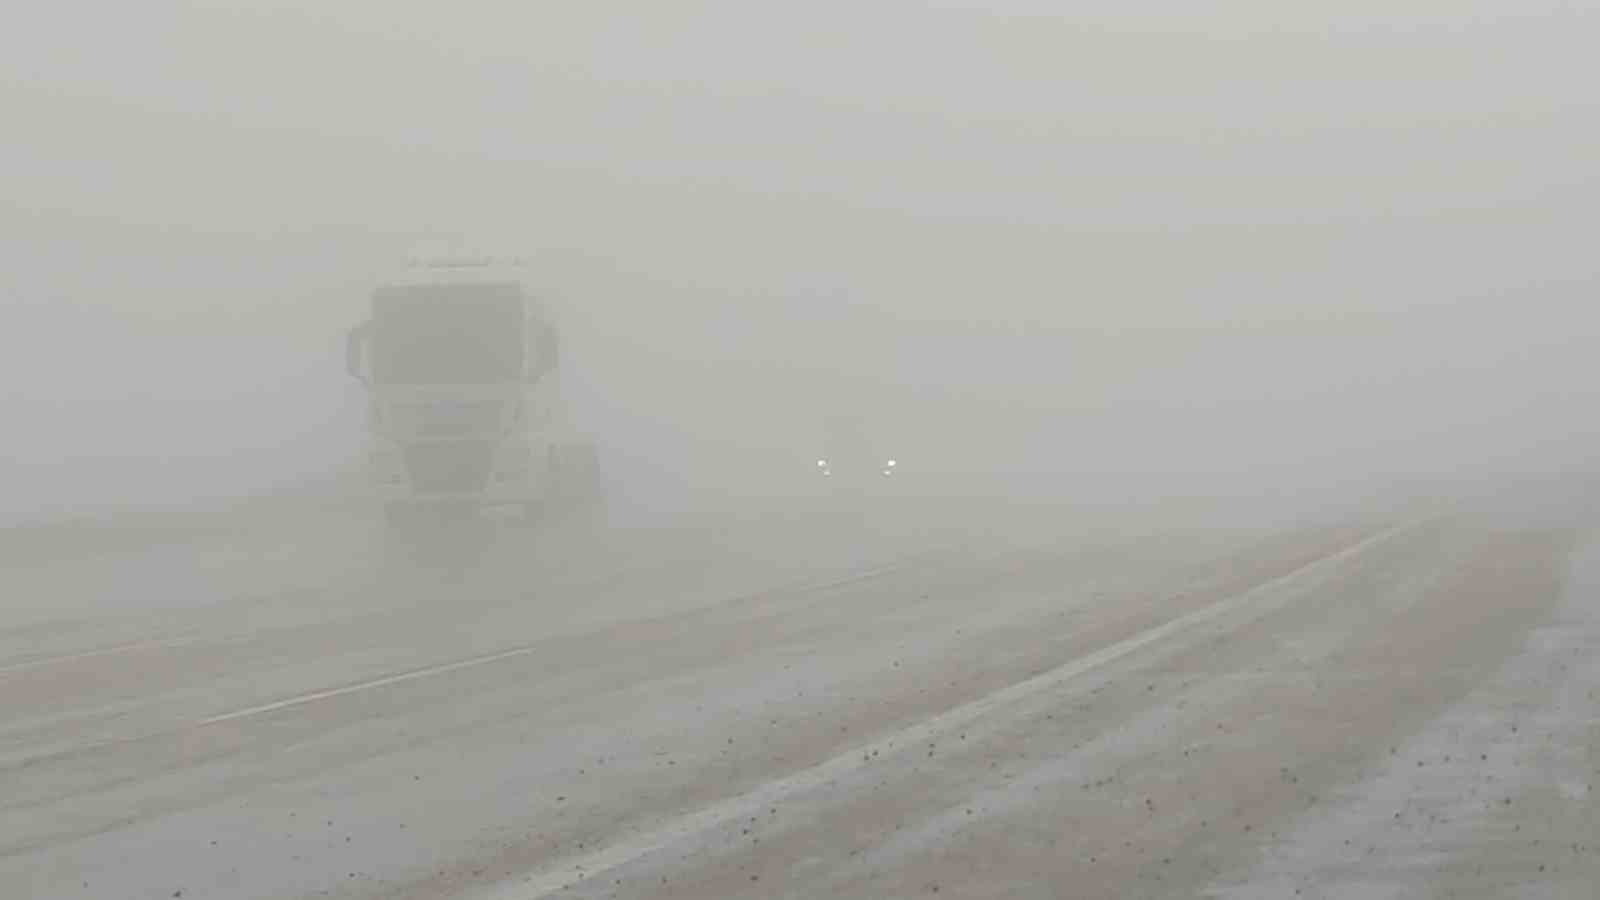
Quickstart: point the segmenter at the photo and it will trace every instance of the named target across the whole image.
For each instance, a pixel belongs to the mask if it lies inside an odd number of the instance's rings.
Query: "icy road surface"
[[[1600,880],[1600,604],[1600,540],[1575,524],[1506,523],[1485,515],[1391,516],[1321,527],[1149,529],[994,519],[957,529],[914,511],[872,518],[821,507],[781,515],[705,518],[666,529],[582,523],[545,534],[490,521],[432,536],[384,537],[356,516],[336,511],[270,512],[159,530],[10,535],[0,596],[0,896],[44,898],[549,897],[1593,897]]]

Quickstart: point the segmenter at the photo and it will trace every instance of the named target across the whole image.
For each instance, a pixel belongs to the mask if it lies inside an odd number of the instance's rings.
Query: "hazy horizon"
[[[654,4],[618,2],[528,10],[494,4],[270,4],[243,11],[192,3],[36,11],[2,42],[0,97],[14,126],[0,161],[14,187],[2,212],[13,518],[87,482],[208,470],[244,491],[333,469],[359,449],[361,393],[342,373],[342,332],[363,317],[367,295],[419,241],[442,239],[521,247],[565,307],[589,422],[640,490],[811,456],[819,417],[842,406],[867,413],[930,472],[1059,475],[1064,492],[1110,476],[1150,491],[1223,484],[1236,492],[1453,481],[1585,467],[1597,451],[1595,263],[1585,227],[1600,209],[1591,47],[1600,14],[1563,4],[1367,4],[1320,12],[1253,3],[1060,11],[1056,4]]]

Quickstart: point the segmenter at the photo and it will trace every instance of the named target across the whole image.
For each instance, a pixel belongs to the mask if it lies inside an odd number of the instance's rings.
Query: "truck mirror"
[[[348,374],[366,384],[368,380],[363,370],[364,347],[370,330],[370,321],[352,328],[347,334],[346,349],[346,365]]]

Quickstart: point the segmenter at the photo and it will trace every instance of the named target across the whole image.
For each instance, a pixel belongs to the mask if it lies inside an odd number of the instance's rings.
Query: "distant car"
[[[842,417],[830,418],[826,423],[825,450],[814,463],[817,473],[824,478],[856,481],[889,478],[895,475],[900,464],[898,459],[876,452],[866,435],[865,424],[860,418]]]
[[[875,464],[871,461],[867,461],[851,460],[841,468],[836,460],[824,458],[816,461],[817,471],[822,477],[834,478],[836,467],[843,477],[857,477],[863,475],[871,475],[875,472],[878,477],[891,477],[896,474],[898,459],[890,458]]]

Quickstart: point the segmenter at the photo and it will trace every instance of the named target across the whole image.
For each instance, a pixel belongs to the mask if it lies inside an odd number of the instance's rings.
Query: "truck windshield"
[[[524,314],[521,290],[514,284],[396,286],[383,288],[374,295],[373,373],[377,382],[395,384],[491,384],[521,380],[524,369]]]

